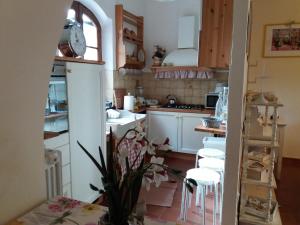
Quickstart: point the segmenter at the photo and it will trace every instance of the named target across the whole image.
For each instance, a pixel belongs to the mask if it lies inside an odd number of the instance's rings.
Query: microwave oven
[[[206,93],[205,100],[205,108],[210,109],[214,109],[216,108],[216,104],[219,98],[219,93],[208,93],[207,95]]]

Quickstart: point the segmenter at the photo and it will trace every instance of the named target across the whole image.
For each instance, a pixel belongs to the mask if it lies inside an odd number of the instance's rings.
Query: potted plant
[[[133,213],[139,197],[140,190],[143,184],[149,189],[151,183],[155,183],[158,187],[161,181],[167,180],[168,174],[172,174],[181,178],[180,171],[170,168],[164,164],[164,157],[157,157],[157,150],[169,151],[170,147],[168,143],[168,139],[162,144],[155,144],[146,138],[142,128],[139,125],[134,128],[127,131],[117,144],[115,152],[112,143],[112,131],[110,131],[110,144],[107,153],[107,163],[105,163],[103,152],[99,146],[100,163],[77,141],[81,148],[93,162],[100,172],[102,176],[103,190],[91,184],[90,185],[91,189],[100,193],[105,193],[108,205],[108,213],[103,216],[100,220],[101,225],[107,224],[112,225],[123,225],[136,224],[133,222],[136,218],[134,213]],[[196,181],[191,179],[185,180],[185,184],[190,192],[193,192],[193,186],[197,185]]]

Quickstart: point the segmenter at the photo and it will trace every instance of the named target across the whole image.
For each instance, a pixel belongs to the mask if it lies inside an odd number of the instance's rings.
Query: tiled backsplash
[[[176,96],[178,103],[191,104],[204,104],[205,96],[208,92],[213,92],[215,88],[216,82],[227,82],[229,76],[225,73],[217,73],[214,79],[209,80],[191,79],[163,79],[157,80],[152,73],[146,73],[139,75],[128,75],[122,76],[116,72],[114,75],[114,88],[126,88],[128,93],[129,91],[133,96],[137,80],[144,89],[144,97],[147,99],[155,99],[159,100],[162,105],[167,102],[166,96],[170,94]]]

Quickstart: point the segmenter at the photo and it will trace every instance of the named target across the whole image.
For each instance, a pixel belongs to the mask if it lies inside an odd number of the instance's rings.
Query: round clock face
[[[86,50],[86,42],[82,29],[78,26],[74,24],[71,28],[70,33],[70,44],[76,56],[83,56]]]
[[[80,24],[79,23],[67,20],[65,25],[64,30],[59,43],[58,47],[62,54],[67,57],[71,57],[84,56],[86,49],[86,42],[83,31]]]

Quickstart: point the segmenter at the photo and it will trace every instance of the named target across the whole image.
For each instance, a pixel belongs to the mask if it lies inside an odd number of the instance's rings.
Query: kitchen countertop
[[[55,114],[50,114],[52,115],[45,116],[44,131],[44,139],[47,139],[55,137],[60,135],[60,134],[68,132],[69,127],[68,122],[68,114],[66,113],[57,113]]]
[[[194,130],[196,131],[205,132],[212,133],[217,135],[224,136],[226,135],[226,131],[225,129],[215,128],[209,128],[201,125],[197,125],[199,126],[196,126]]]
[[[206,109],[184,109],[170,108],[166,108],[160,107],[156,108],[152,107],[147,107],[147,111],[154,111],[171,112],[188,113],[192,113],[207,114],[214,115],[215,111],[214,110]]]

